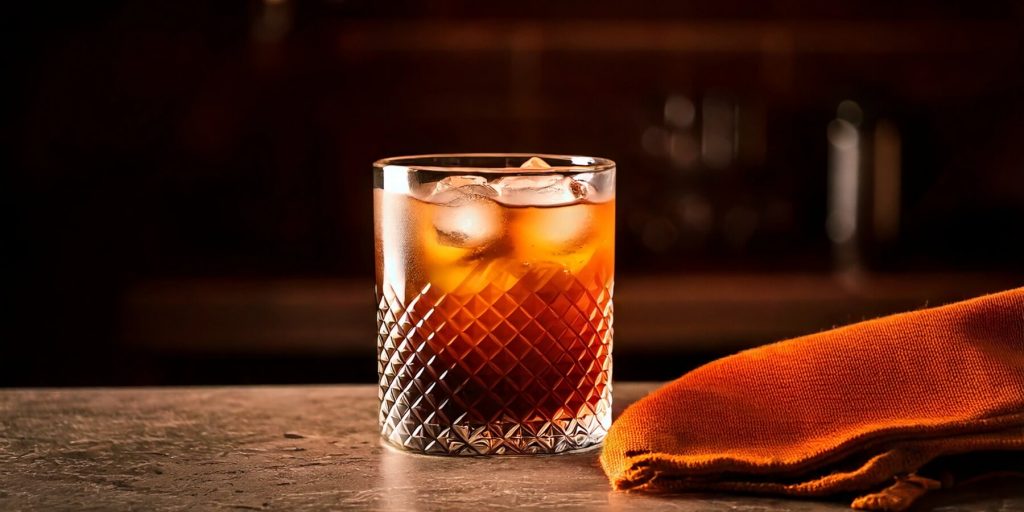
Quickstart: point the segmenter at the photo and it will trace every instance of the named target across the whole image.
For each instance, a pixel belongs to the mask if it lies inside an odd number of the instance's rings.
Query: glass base
[[[569,420],[526,422],[497,422],[479,426],[424,424],[416,426],[411,433],[402,428],[390,428],[386,425],[382,430],[382,439],[389,445],[407,452],[431,455],[464,456],[560,454],[595,448],[603,441],[611,418],[609,414],[602,418],[595,415]]]

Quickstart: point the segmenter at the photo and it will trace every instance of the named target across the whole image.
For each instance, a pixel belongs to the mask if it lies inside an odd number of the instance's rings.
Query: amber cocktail
[[[556,453],[589,447],[602,442],[611,420],[612,299],[614,255],[614,162],[581,156],[482,155],[434,155],[385,159],[374,163],[374,190],[380,422],[382,436],[392,445],[415,452],[452,455]]]

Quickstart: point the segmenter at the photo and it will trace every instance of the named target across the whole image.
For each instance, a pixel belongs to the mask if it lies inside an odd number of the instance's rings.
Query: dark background
[[[599,155],[619,162],[616,377],[659,380],[736,349],[892,312],[930,305],[1024,284],[1024,10],[1019,2],[746,1],[686,2],[345,2],[341,1],[36,3],[14,7],[5,15],[9,41],[4,115],[7,307],[0,362],[0,386],[373,381],[371,161],[386,156],[427,152],[508,151]],[[825,227],[838,210],[858,226],[851,234]],[[836,185],[834,176],[852,171],[855,185]],[[854,211],[837,206],[839,196],[853,200]]]

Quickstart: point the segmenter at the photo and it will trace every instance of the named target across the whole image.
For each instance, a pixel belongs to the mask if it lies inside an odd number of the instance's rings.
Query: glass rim
[[[382,158],[374,162],[373,168],[400,168],[406,172],[426,171],[430,172],[479,174],[483,173],[506,174],[596,173],[614,170],[616,166],[615,162],[607,158],[587,156],[538,153],[436,153],[432,154],[406,155]],[[532,157],[538,157],[547,161],[569,161],[572,165],[553,165],[547,168],[529,168],[502,166],[449,165],[432,163],[423,164],[415,162],[434,159],[481,158],[479,159],[492,158],[496,159],[521,158],[526,160]]]

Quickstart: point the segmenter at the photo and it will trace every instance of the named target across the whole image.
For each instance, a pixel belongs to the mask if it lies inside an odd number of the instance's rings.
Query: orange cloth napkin
[[[939,482],[914,474],[921,467],[940,456],[998,450],[1024,450],[1024,287],[945,306],[890,316],[744,351],[698,368],[630,406],[611,427],[600,460],[615,490],[710,490],[806,496],[872,492],[853,501],[853,508],[900,511]]]

